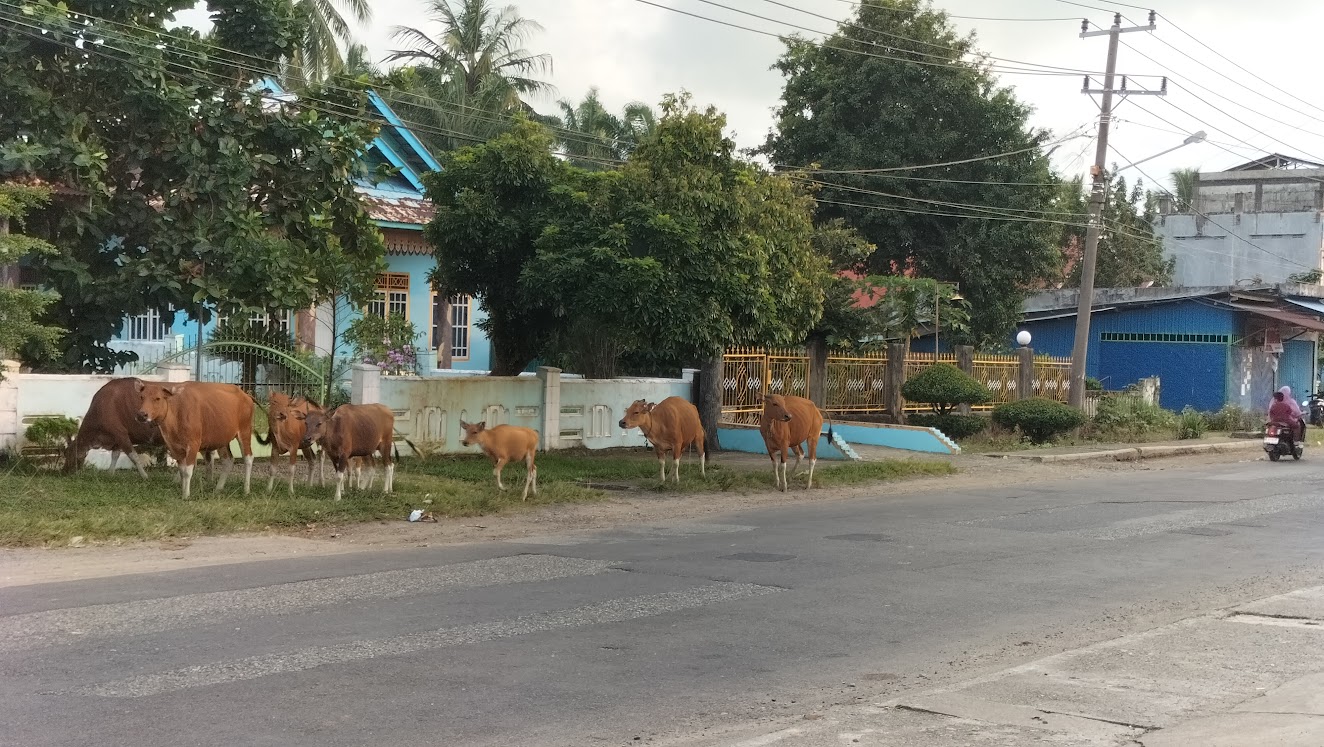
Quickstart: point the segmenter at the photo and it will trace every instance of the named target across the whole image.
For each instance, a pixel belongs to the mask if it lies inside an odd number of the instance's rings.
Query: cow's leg
[[[134,465],[141,477],[148,480],[148,475],[143,463],[146,459],[145,455],[140,454],[131,448],[126,454]]]
[[[673,447],[672,452],[674,463],[674,468],[673,470],[676,484],[679,484],[680,480],[679,473],[679,469],[684,448],[678,444]]]
[[[266,492],[271,493],[274,488],[274,483],[277,463],[276,458],[280,456],[279,447],[273,443],[269,460],[269,478]]]
[[[696,439],[695,443],[699,452],[701,468],[701,476],[706,477],[706,449],[704,436],[702,434]]]
[[[792,446],[791,448],[795,455],[795,462],[789,473],[794,474],[798,471],[804,452],[801,444],[797,443]]]
[[[660,474],[661,481],[665,484],[667,471],[665,461],[666,452],[664,448],[655,444],[654,448],[659,462]]]
[[[497,458],[493,471],[496,477],[498,489],[503,491],[506,489],[502,481],[502,471],[507,461],[505,458]]]
[[[225,454],[221,458],[220,476],[214,491],[218,494],[222,492],[232,470],[234,461],[232,453],[227,449]],[[251,465],[251,461],[246,458],[246,464]]]
[[[115,448],[111,450],[111,457],[109,467],[110,474],[113,474],[116,470],[119,459],[122,452],[120,448]]]
[[[782,492],[787,492],[789,488],[789,477],[787,469],[788,465],[788,446],[783,445],[780,451],[780,466],[781,476],[779,482]]]
[[[769,448],[768,453],[772,465],[774,470],[774,477],[776,486],[779,490],[781,486],[780,479],[780,473],[774,449]]]
[[[290,495],[294,495],[295,491],[295,480],[297,469],[298,448],[297,445],[290,449],[290,455],[288,481],[288,491]]]
[[[812,435],[808,443],[809,461],[809,467],[808,480],[806,490],[812,489],[812,483],[813,475],[816,464],[816,454],[818,443],[818,435]]]
[[[395,468],[395,464],[392,458],[391,453],[392,444],[389,442],[383,445],[382,458],[384,466],[384,480],[383,491],[386,495],[392,493]]]
[[[338,501],[342,499],[345,476],[347,465],[342,466],[336,465],[336,484],[334,500]]]
[[[187,501],[190,497],[192,477],[199,454],[197,448],[193,447],[185,450],[184,452],[175,456],[178,465],[183,499]]]
[[[528,452],[525,457],[526,471],[522,501],[526,501],[531,487],[533,487],[536,496],[536,486],[534,482],[536,479],[536,468],[534,464],[534,456],[532,452]]]

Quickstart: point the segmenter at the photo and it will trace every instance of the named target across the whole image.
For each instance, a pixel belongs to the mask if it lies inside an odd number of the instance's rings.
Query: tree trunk
[[[828,352],[826,336],[814,335],[809,338],[807,346],[808,360],[808,398],[821,409],[827,410],[826,394],[827,390],[827,370]]]
[[[449,290],[443,289],[436,289],[436,293],[441,305],[441,315],[439,336],[440,340],[436,351],[437,359],[437,367],[444,370],[453,367],[453,353],[452,349],[453,335],[453,311],[449,298]]]
[[[491,345],[492,355],[489,374],[493,376],[516,376],[523,372],[532,359],[527,352],[526,346],[519,337],[494,327],[492,331]]]
[[[698,389],[699,390],[698,405],[701,422],[706,434],[705,448],[711,452],[721,451],[718,426],[721,418],[722,392],[721,380],[722,370],[722,355],[703,358],[700,365]]]

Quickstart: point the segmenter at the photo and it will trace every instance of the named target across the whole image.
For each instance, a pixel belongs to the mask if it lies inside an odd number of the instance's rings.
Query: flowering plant
[[[365,315],[351,323],[344,338],[354,347],[354,356],[363,363],[378,366],[388,375],[403,375],[415,373],[417,368],[417,352],[414,343],[418,336],[417,328],[400,315],[394,314],[385,319],[374,315]]]

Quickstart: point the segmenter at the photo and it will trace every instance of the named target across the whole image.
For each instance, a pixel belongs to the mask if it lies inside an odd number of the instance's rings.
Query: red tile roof
[[[435,214],[435,209],[429,201],[408,197],[390,198],[367,195],[360,195],[370,216],[373,220],[422,226],[430,222]]]

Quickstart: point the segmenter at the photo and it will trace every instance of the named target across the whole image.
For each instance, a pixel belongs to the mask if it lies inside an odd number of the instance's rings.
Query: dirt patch
[[[969,455],[949,457],[958,474],[828,490],[756,493],[667,494],[645,491],[615,493],[609,500],[590,503],[550,505],[534,509],[472,518],[443,518],[435,523],[410,523],[404,520],[345,525],[321,525],[294,535],[270,534],[144,542],[51,549],[0,549],[0,587],[175,570],[185,568],[391,548],[434,546],[515,539],[532,536],[604,529],[624,525],[705,516],[784,505],[906,495],[1098,477],[1105,474],[1183,468],[1230,461],[1231,454],[1206,454],[1139,462],[1087,462],[1064,464],[1042,464],[1016,459]],[[1249,461],[1253,455],[1234,458]]]

